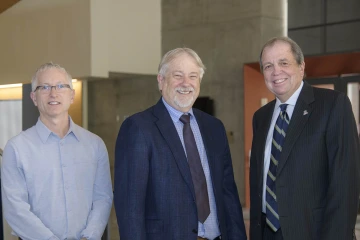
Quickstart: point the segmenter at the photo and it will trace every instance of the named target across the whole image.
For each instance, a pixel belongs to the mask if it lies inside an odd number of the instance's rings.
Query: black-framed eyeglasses
[[[48,93],[53,89],[51,88],[55,88],[55,91],[58,92],[63,92],[67,89],[71,89],[71,86],[68,84],[58,84],[53,86],[49,85],[45,85],[37,86],[34,91],[35,93],[38,89],[41,93]]]

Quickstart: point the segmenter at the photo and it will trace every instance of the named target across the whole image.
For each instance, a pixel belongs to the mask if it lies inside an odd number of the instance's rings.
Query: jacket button
[[[195,229],[193,229],[192,232],[196,234],[199,232]]]

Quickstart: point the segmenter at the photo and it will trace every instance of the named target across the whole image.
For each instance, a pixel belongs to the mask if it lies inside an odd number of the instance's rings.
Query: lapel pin
[[[308,111],[306,110],[304,110],[303,115],[307,115],[308,113]]]

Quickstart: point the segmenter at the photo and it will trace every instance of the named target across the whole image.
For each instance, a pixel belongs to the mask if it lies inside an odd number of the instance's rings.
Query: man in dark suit
[[[276,99],[258,110],[253,116],[253,138],[250,169],[250,197],[251,201],[250,214],[250,236],[251,240],[283,239],[288,240],[329,240],[352,239],[357,215],[359,191],[359,140],[350,101],[345,94],[333,90],[314,88],[303,81],[305,65],[303,54],[299,46],[289,38],[279,37],[270,40],[263,47],[260,57],[260,64],[268,89],[276,95]]]
[[[114,201],[121,240],[164,240],[168,239],[175,240],[218,239],[228,240],[232,239],[245,240],[246,236],[243,219],[242,211],[234,178],[230,152],[224,127],[220,120],[191,107],[199,94],[201,81],[205,68],[200,58],[193,50],[186,48],[177,48],[165,54],[159,66],[158,84],[162,97],[155,106],[127,118],[122,124],[116,144],[115,163]]]

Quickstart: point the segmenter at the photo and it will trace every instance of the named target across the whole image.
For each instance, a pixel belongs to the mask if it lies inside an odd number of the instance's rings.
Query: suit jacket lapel
[[[288,159],[290,153],[296,141],[303,129],[306,124],[308,119],[311,114],[312,110],[311,106],[309,104],[314,101],[313,89],[310,85],[304,82],[303,88],[296,103],[290,122],[290,124],[287,131],[285,140],[279,163],[277,170],[277,175],[279,175],[286,163]]]
[[[184,180],[189,187],[195,201],[195,194],[190,171],[186,156],[181,142],[178,134],[169,113],[168,112],[161,99],[160,99],[154,107],[153,115],[158,119],[155,122],[162,136],[163,136],[171,151],[181,174],[182,174]]]

